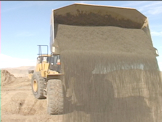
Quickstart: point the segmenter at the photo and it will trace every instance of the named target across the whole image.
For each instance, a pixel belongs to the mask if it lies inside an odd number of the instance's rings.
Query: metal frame
[[[42,47],[43,46],[47,47],[47,53],[45,55],[48,55],[48,45],[36,45],[39,47],[38,54],[40,56],[44,55],[45,54],[42,54],[41,46]]]

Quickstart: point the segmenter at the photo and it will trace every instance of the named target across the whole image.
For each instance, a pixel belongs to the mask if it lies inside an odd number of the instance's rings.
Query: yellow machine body
[[[40,72],[42,77],[45,78],[49,77],[48,76],[48,75],[52,76],[50,75],[56,75],[60,74],[56,71],[50,70],[49,67],[49,62],[45,61],[42,61],[42,63],[37,62],[35,69],[35,72]],[[28,75],[29,79],[31,79],[33,74],[34,73],[29,73]],[[42,56],[38,56],[41,57],[49,57],[52,55],[40,55]]]

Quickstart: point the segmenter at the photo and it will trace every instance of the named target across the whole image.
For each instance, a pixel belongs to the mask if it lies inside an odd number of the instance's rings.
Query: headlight
[[[157,56],[159,56],[158,50],[155,48],[156,57]]]

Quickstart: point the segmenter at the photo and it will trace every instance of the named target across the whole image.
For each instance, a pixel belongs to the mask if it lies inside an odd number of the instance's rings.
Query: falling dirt
[[[64,93],[68,97],[69,103],[65,107],[66,114],[63,115],[63,121],[66,122],[161,122],[161,109],[161,88],[162,84],[154,48],[150,39],[143,30],[137,29],[129,29],[107,26],[77,26],[63,25],[59,24],[56,30],[55,41],[58,43],[60,52],[63,69],[65,76],[62,80],[68,90]]]

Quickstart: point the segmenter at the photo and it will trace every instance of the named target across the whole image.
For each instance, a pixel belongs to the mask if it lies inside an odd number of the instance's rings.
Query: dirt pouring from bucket
[[[65,94],[70,102],[65,105],[65,111],[68,113],[63,115],[63,122],[162,122],[161,114],[162,115],[161,111],[162,105],[160,96],[162,85],[159,69],[156,58],[155,52],[151,40],[142,29],[129,29],[107,26],[75,26],[59,24],[58,25],[55,32],[55,40],[59,47],[61,58],[61,62],[65,76],[62,80],[68,90]]]

